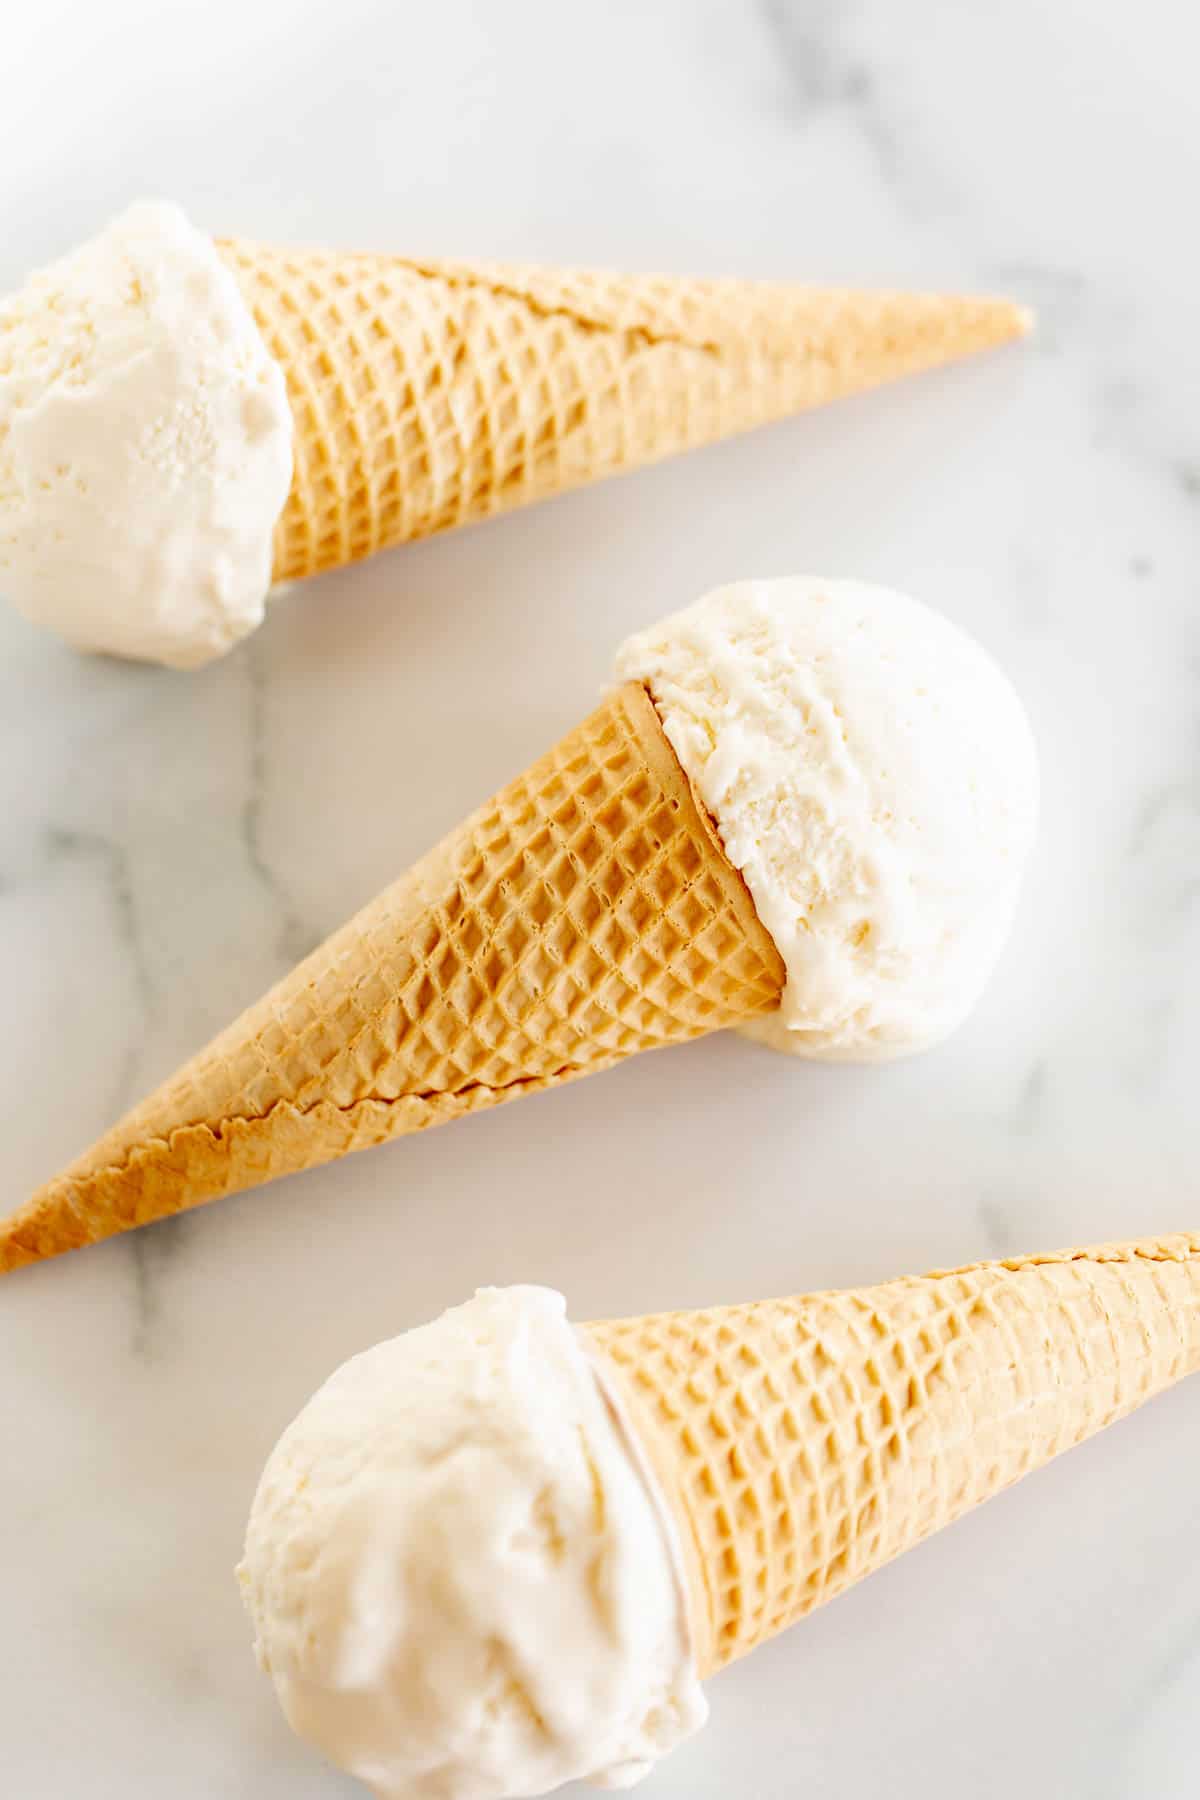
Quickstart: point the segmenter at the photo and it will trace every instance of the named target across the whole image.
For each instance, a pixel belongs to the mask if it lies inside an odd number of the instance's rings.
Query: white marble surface
[[[1198,1225],[1196,1088],[1200,1079],[1200,511],[1197,13],[1173,0],[747,3],[743,0],[307,5],[58,0],[5,19],[3,285],[143,191],[168,193],[213,229],[418,249],[866,281],[1009,288],[1042,309],[1036,342],[492,526],[391,556],[288,597],[249,650],[195,677],[83,661],[0,613],[0,1173],[13,1203],[501,779],[528,761],[593,701],[619,636],[724,577],[803,569],[887,579],[948,608],[1002,657],[1030,703],[1045,760],[1045,831],[1015,943],[975,1020],[941,1053],[881,1070],[796,1067],[731,1038],[680,1050],[17,1277],[0,1289],[0,1791],[21,1800],[332,1800],[353,1790],[290,1740],[253,1665],[230,1571],[259,1464],[290,1413],[338,1359],[493,1280],[558,1284],[579,1316],[873,1278],[991,1252]],[[1200,1391],[1181,1390],[879,1576],[714,1685],[712,1726],[654,1778],[657,1800],[899,1795],[1164,1800],[1193,1796],[1200,1675]]]

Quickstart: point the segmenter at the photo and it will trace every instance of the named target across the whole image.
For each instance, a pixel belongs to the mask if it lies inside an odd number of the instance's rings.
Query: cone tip
[[[1031,306],[1007,296],[991,295],[981,297],[976,301],[981,319],[986,321],[986,328],[995,334],[995,341],[1002,342],[1023,339],[1032,333],[1036,325],[1036,314]]]
[[[1022,338],[1031,334],[1036,326],[1036,313],[1032,307],[1021,302],[1009,301],[1007,304],[1012,314],[1016,336]]]
[[[5,1230],[0,1236],[0,1278],[39,1260],[38,1254],[23,1243],[15,1232]]]

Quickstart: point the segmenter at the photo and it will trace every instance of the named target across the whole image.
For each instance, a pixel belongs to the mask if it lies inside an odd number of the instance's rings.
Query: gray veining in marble
[[[895,177],[901,154],[901,137],[888,116],[870,63],[847,51],[843,39],[844,27],[851,14],[833,0],[822,0],[816,5],[795,5],[792,0],[762,0],[761,13],[790,103],[796,107],[801,125],[809,124],[814,116],[827,112],[844,115],[854,129],[861,133],[877,162],[879,174],[886,181]]]

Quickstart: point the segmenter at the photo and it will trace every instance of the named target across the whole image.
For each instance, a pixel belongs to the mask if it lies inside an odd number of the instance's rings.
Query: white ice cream
[[[292,420],[283,373],[271,357],[237,284],[209,240],[172,205],[135,205],[85,246],[31,277],[22,291],[0,302],[0,590],[27,616],[82,648],[191,668],[223,653],[261,621],[271,576],[272,535],[292,482]]]
[[[529,1287],[485,1291],[433,1322],[350,1360],[312,1398],[272,1452],[254,1502],[239,1579],[257,1630],[258,1652],[292,1727],[386,1800],[516,1800],[582,1777],[604,1787],[628,1787],[707,1717],[690,1644],[676,1546],[663,1505],[555,1292]]]
[[[1038,797],[1037,757],[1027,717],[1010,683],[984,651],[946,618],[898,593],[851,582],[800,578],[729,586],[627,642],[618,654],[617,676],[646,682],[680,761],[708,809],[787,967],[780,1010],[747,1029],[775,1047],[815,1058],[875,1059],[931,1046],[962,1022],[988,979],[1010,930],[1023,868],[1035,836]]]

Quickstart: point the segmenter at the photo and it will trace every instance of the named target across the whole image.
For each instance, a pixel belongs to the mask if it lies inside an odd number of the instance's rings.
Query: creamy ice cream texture
[[[778,1049],[825,1059],[880,1059],[933,1045],[960,1024],[981,993],[1011,929],[1022,873],[1036,831],[1038,763],[1028,719],[1010,683],[987,654],[948,619],[902,594],[854,582],[799,578],[736,584],[718,591],[624,644],[616,661],[617,676],[646,682],[674,748],[786,964],[787,980],[780,1010],[743,1028]]]
[[[171,205],[135,205],[83,247],[31,277],[21,292],[0,302],[0,590],[28,617],[84,648],[191,668],[221,654],[261,622],[271,578],[273,532],[292,483],[292,424],[284,375],[268,351],[240,290],[213,243]]]
[[[573,1778],[612,1788],[628,1787],[707,1717],[689,1637],[678,1550],[666,1507],[558,1295],[539,1288],[489,1289],[433,1322],[350,1360],[311,1400],[272,1452],[254,1501],[239,1579],[257,1631],[257,1650],[292,1727],[385,1800],[496,1800],[542,1794]]]

